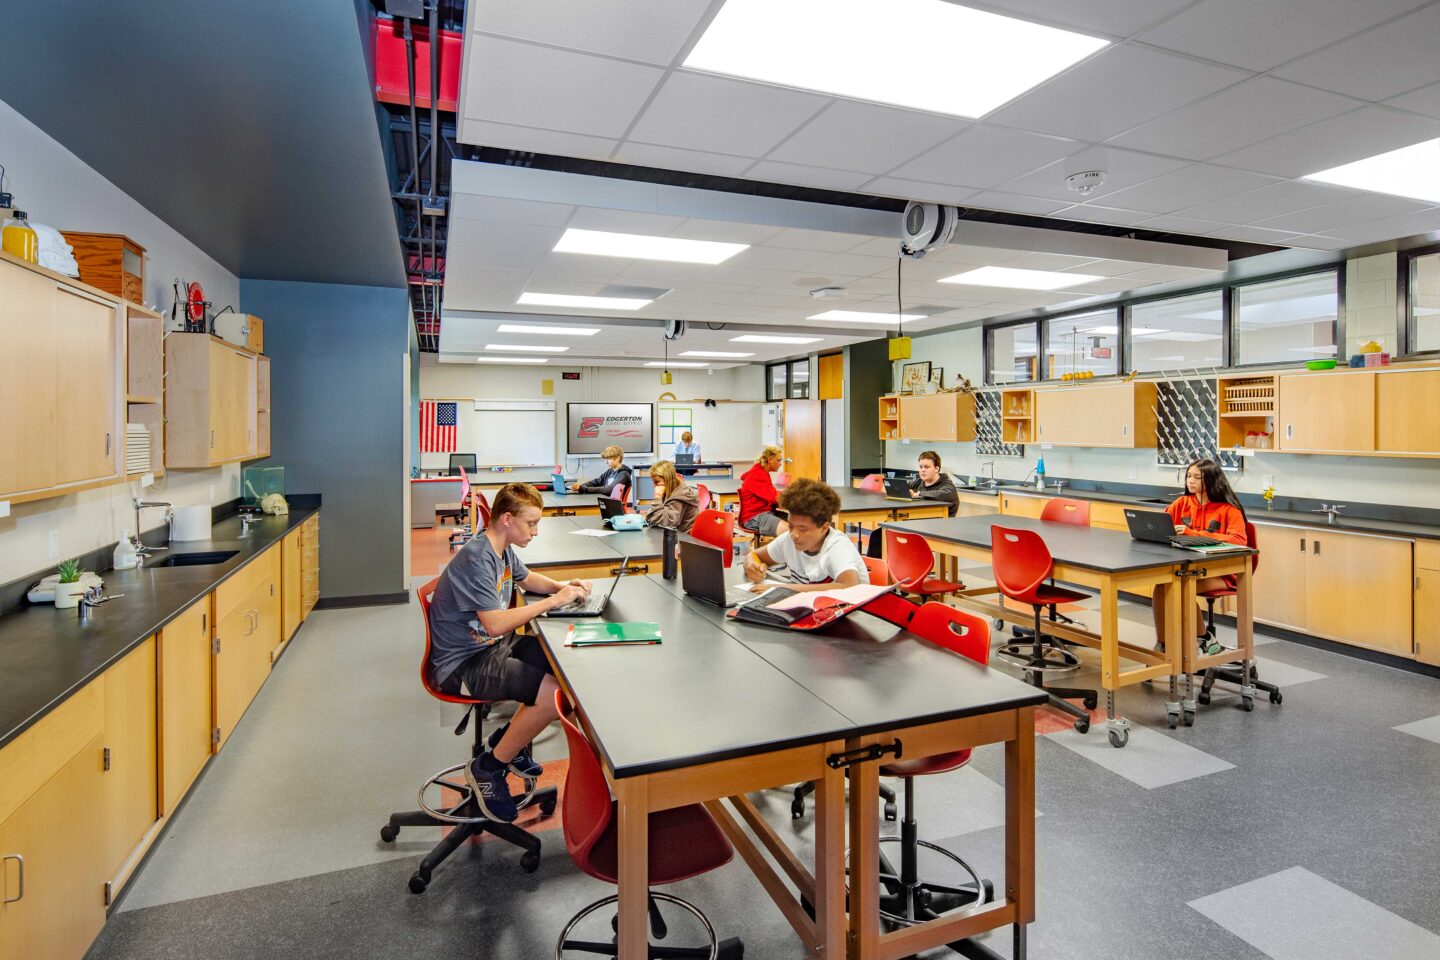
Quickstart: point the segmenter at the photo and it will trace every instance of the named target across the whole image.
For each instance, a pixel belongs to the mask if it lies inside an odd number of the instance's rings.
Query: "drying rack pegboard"
[[[975,436],[975,450],[977,454],[991,456],[1022,457],[1026,454],[1024,444],[1003,442],[1002,436],[1001,393],[998,389],[975,392],[976,429]]]
[[[1211,376],[1183,376],[1157,382],[1157,466],[1182,467],[1198,459],[1206,458],[1215,460],[1224,470],[1242,470],[1244,458],[1231,449],[1219,450],[1218,439],[1216,378]]]

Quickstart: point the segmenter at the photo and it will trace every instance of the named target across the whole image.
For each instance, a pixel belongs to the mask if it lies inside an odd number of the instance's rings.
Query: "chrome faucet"
[[[137,554],[142,556],[149,553],[159,552],[169,547],[169,536],[164,547],[148,547],[142,543],[140,529],[140,513],[143,508],[168,508],[173,505],[168,502],[144,501],[135,496],[132,500],[135,511],[135,532],[133,538]]]
[[[988,476],[982,486],[998,487],[998,482],[994,476],[995,462],[992,460],[982,462],[982,476],[986,468],[988,468]]]
[[[1345,508],[1345,505],[1338,504],[1328,505],[1322,502],[1321,507],[1310,512],[1323,513],[1327,515],[1327,523],[1334,524],[1339,512]]]
[[[242,525],[241,536],[242,538],[250,535],[252,526],[260,519],[252,514],[244,513],[240,515]]]

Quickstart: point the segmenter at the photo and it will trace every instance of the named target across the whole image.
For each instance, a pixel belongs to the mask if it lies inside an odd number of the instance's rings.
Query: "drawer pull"
[[[19,864],[18,879],[18,895],[12,898],[0,899],[0,904],[16,903],[23,899],[25,892],[25,862],[23,856],[18,854],[0,855],[0,867],[8,860],[14,860]]]

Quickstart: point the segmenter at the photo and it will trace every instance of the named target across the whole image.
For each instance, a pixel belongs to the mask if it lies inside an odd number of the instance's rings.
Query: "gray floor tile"
[[[1048,739],[1125,778],[1142,787],[1152,789],[1232,769],[1234,765],[1160,732],[1141,726],[1131,728],[1128,746],[1118,749],[1111,746],[1102,727],[1095,727],[1085,736],[1070,730],[1047,734]]]
[[[1298,866],[1189,902],[1191,907],[1277,960],[1353,960],[1364,956],[1390,960],[1433,960],[1440,955],[1440,935],[1425,929],[1320,876]]]
[[[1440,715],[1392,727],[1393,729],[1440,744]]]

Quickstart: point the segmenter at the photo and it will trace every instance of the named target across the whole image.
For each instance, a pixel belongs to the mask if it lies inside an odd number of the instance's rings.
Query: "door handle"
[[[1286,439],[1293,439],[1293,424],[1286,424]]]
[[[1317,537],[1313,542],[1313,555],[1320,556],[1320,542]]]
[[[109,455],[111,451],[112,434],[108,432],[105,435],[105,455]]]
[[[783,462],[787,464],[789,464],[793,463],[793,458],[784,458]]]
[[[0,867],[8,860],[14,860],[19,864],[18,879],[18,895],[13,898],[0,899],[0,904],[8,904],[17,902],[23,899],[25,891],[25,862],[23,856],[19,854],[0,855]]]
[[[1303,537],[1299,539],[1300,552],[1303,554],[1306,549],[1306,541]]]

